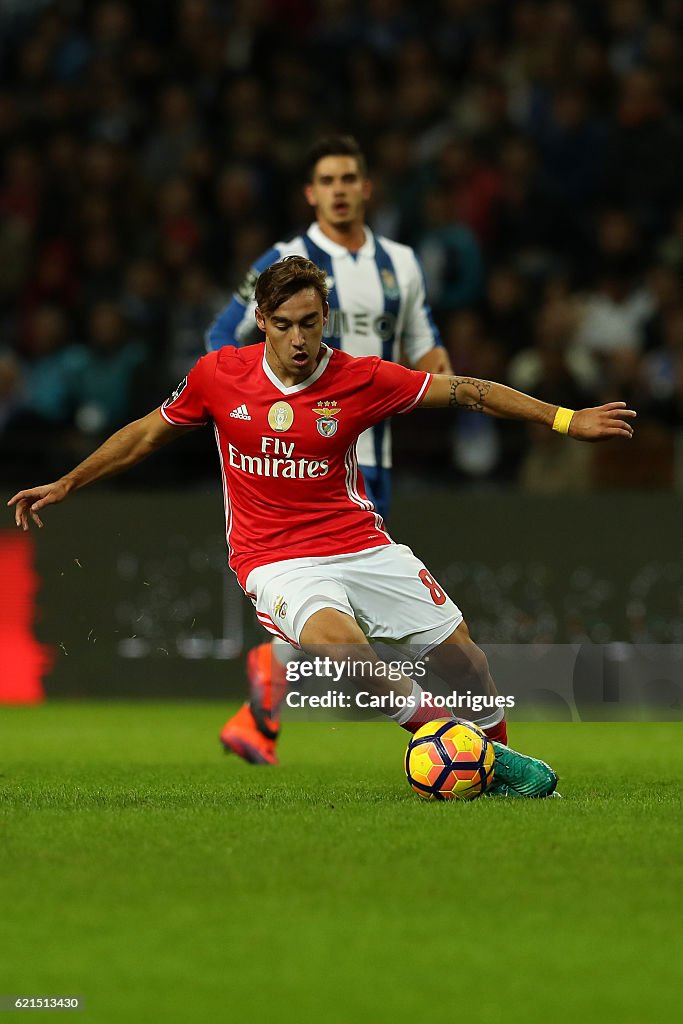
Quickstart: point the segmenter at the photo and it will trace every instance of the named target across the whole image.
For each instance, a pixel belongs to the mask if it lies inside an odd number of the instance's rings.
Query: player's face
[[[328,307],[314,288],[304,288],[280,305],[271,313],[264,316],[257,307],[256,314],[256,323],[266,335],[266,357],[271,369],[287,387],[304,380],[312,373],[320,360],[322,353],[321,347],[323,328],[327,321]]]
[[[314,169],[312,182],[305,187],[305,196],[310,205],[315,208],[318,221],[323,225],[327,224],[337,230],[347,230],[363,222],[366,204],[370,196],[371,188],[369,180],[361,175],[356,159],[351,156],[325,156],[319,160]]]

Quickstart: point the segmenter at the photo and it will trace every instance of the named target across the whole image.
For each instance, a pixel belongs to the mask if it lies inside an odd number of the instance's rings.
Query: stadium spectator
[[[662,317],[661,332],[661,343],[643,358],[643,377],[648,393],[648,412],[654,419],[671,427],[680,427],[683,423],[683,305],[679,304],[665,312]]]
[[[664,344],[665,320],[670,313],[676,313],[683,303],[683,283],[679,274],[669,266],[660,264],[654,264],[647,273],[647,288],[653,302],[654,307],[644,326],[644,347],[647,351],[658,348]]]
[[[597,275],[596,286],[586,297],[582,315],[575,337],[576,343],[604,360],[614,353],[625,349],[639,350],[643,347],[646,323],[653,311],[652,297],[633,277],[627,269],[606,265]]]
[[[0,435],[9,429],[20,414],[24,406],[23,386],[19,362],[13,351],[3,350],[0,353]]]
[[[683,272],[683,206],[678,205],[673,214],[664,235],[659,243],[657,251],[660,259],[679,273]]]
[[[537,124],[534,134],[539,153],[539,160],[544,179],[558,201],[589,209],[598,189],[606,155],[606,126],[592,116],[586,96],[577,86],[564,84],[555,93],[545,122]]]
[[[622,75],[635,70],[642,62],[644,42],[649,20],[646,4],[641,0],[611,0],[607,5],[607,22],[610,30],[611,40],[609,48],[609,57],[610,65],[615,73]]]
[[[510,362],[508,380],[512,386],[544,395],[547,402],[555,395],[567,396],[567,401],[582,405],[595,400],[599,377],[594,363],[586,353],[572,346],[577,310],[569,301],[558,299],[548,301],[537,316],[534,346],[522,351]],[[534,493],[551,494],[587,490],[591,482],[591,454],[586,448],[579,449],[579,454],[547,444],[544,434],[529,423],[518,436],[519,482],[524,489]]]
[[[64,311],[74,311],[79,294],[78,272],[75,263],[75,253],[71,244],[64,240],[54,239],[46,242],[36,253],[33,276],[29,279],[22,297],[22,308],[29,312],[40,306],[51,304]]]
[[[0,190],[0,215],[5,218],[23,221],[29,228],[35,228],[41,211],[43,192],[43,183],[37,153],[29,146],[18,142],[11,145],[4,157],[3,180]]]
[[[683,133],[679,121],[670,114],[657,74],[642,68],[629,73],[620,84],[620,92],[615,123],[612,128],[603,183],[604,193],[625,206],[633,213],[639,224],[651,234],[664,230],[680,196],[680,184],[683,171]]]
[[[504,83],[499,76],[490,74],[477,77],[468,89],[464,90],[454,109],[453,122],[471,141],[478,156],[486,162],[496,162],[502,143],[514,133],[517,127],[510,115],[508,93]]]
[[[145,148],[143,163],[144,176],[157,185],[170,177],[180,174],[190,153],[199,140],[200,136],[196,105],[190,90],[180,84],[167,84],[158,97],[158,128],[154,131]]]
[[[120,303],[122,315],[136,336],[143,340],[148,350],[158,354],[163,351],[166,340],[167,314],[167,296],[162,268],[155,260],[141,257],[129,263],[127,267]]]
[[[600,380],[598,367],[591,354],[574,343],[576,324],[580,312],[574,303],[561,298],[548,300],[536,316],[533,344],[519,352],[509,363],[507,377],[508,383],[517,389],[534,391],[546,396],[545,400],[550,400],[554,395],[567,394],[573,402],[580,405],[595,399]]]
[[[116,304],[102,300],[92,307],[86,324],[88,343],[82,354],[82,363],[74,383],[75,422],[84,433],[99,435],[110,432],[123,424],[135,411],[135,376],[148,356],[143,342],[128,335],[124,321]]]
[[[435,190],[428,193],[424,199],[424,218],[426,222],[426,229],[419,239],[416,248],[425,273],[427,296],[435,315],[440,318],[457,309],[476,304],[481,296],[483,284],[483,266],[480,247],[474,234],[465,226],[452,221],[448,216],[448,197],[444,192]]]
[[[453,140],[445,145],[437,157],[432,175],[449,196],[449,215],[472,230],[485,251],[490,247],[493,232],[492,217],[492,207],[501,190],[501,175],[498,169],[478,158],[471,143],[462,138]]]
[[[165,252],[178,250],[179,255],[172,260],[173,265],[184,265],[196,257],[202,245],[204,230],[197,209],[195,196],[191,184],[181,174],[168,179],[160,186],[157,197],[158,217],[158,226],[161,246]]]
[[[47,428],[66,426],[72,421],[75,404],[75,391],[78,377],[83,368],[85,356],[84,348],[74,342],[71,335],[72,326],[63,310],[55,306],[43,305],[26,317],[22,329],[19,353],[25,408],[37,423],[42,423]]]
[[[522,136],[515,136],[505,143],[500,152],[501,177],[497,194],[493,199],[490,212],[491,234],[491,247],[499,257],[510,260],[514,255],[516,263],[530,272],[545,272],[555,265],[565,232],[565,221],[560,208],[539,172],[535,152],[531,143]]]
[[[88,230],[83,237],[81,255],[81,282],[80,297],[85,307],[100,301],[116,301],[123,285],[123,255],[120,242],[113,228],[105,226]]]
[[[211,323],[226,304],[227,296],[216,288],[205,268],[194,263],[184,271],[178,282],[176,292],[169,304],[167,346],[163,390],[168,391],[178,380],[183,378],[205,349],[203,338],[207,324]]]
[[[523,275],[511,266],[503,264],[492,268],[487,280],[483,305],[484,317],[489,335],[502,345],[507,360],[529,344],[531,331],[530,302],[527,285]]]

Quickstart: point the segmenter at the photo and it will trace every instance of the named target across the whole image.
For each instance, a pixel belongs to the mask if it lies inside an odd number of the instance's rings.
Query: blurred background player
[[[306,256],[327,275],[330,313],[324,336],[326,344],[355,356],[375,355],[397,363],[403,356],[412,368],[433,373],[449,373],[450,364],[427,302],[422,271],[413,249],[373,233],[365,222],[366,205],[372,193],[365,159],[356,140],[348,136],[329,136],[313,144],[305,164],[305,197],[317,217],[305,233],[275,245],[256,260],[229,304],[218,315],[207,332],[207,348],[211,351],[226,345],[239,346],[261,340],[255,320],[254,288],[260,274],[275,262],[289,255]],[[220,737],[225,748],[254,763],[277,763],[275,750],[279,729],[279,707],[286,689],[284,665],[298,654],[291,646],[278,640],[260,645],[248,652],[247,665],[250,699],[223,727]],[[389,423],[384,422],[359,436],[358,459],[368,494],[381,516],[387,517],[390,498],[391,437]],[[506,740],[503,731],[494,738]]]

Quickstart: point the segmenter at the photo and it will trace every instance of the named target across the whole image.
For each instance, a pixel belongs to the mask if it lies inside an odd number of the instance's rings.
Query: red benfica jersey
[[[345,554],[392,543],[381,518],[367,496],[356,458],[356,441],[360,433],[390,415],[407,412],[418,404],[432,379],[430,374],[410,370],[376,357],[355,358],[323,345],[323,357],[311,377],[287,388],[266,363],[264,344],[241,348],[225,346],[201,358],[161,408],[161,414],[170,424],[194,426],[213,421],[221,464],[225,504],[229,562],[243,588],[252,569],[284,559]]]

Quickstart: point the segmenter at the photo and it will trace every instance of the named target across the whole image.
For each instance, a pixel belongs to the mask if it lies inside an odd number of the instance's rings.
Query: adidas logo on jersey
[[[230,417],[239,419],[244,420],[251,420],[251,417],[245,404],[243,404],[231,411]]]

